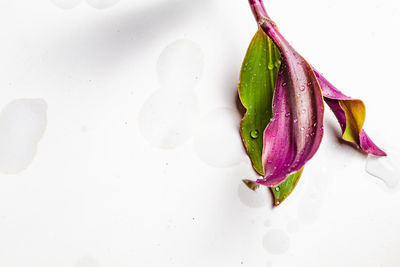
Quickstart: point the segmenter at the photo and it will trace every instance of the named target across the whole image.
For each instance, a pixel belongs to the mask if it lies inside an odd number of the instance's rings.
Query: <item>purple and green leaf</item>
[[[322,94],[319,84],[312,68],[308,63],[287,41],[277,29],[276,25],[269,17],[261,1],[250,1],[251,7],[259,25],[272,41],[279,50],[281,54],[282,65],[278,74],[273,101],[273,117],[264,132],[264,143],[262,159],[264,170],[264,178],[256,182],[267,186],[277,186],[286,179],[286,177],[302,169],[306,163],[314,156],[322,140],[323,134],[323,122],[324,106]]]
[[[272,101],[279,69],[280,65],[280,53],[269,37],[261,30],[261,29],[260,28],[253,38],[248,49],[242,66],[239,84],[239,96],[242,103],[246,110],[246,113],[241,122],[240,127],[240,131],[242,138],[244,144],[253,166],[257,173],[264,175],[262,159],[263,141],[263,133],[272,116]],[[271,188],[275,198],[275,205],[279,205],[292,191],[300,178],[301,170],[291,175],[280,185],[278,190]],[[253,181],[245,180],[246,185],[254,191],[258,187]]]

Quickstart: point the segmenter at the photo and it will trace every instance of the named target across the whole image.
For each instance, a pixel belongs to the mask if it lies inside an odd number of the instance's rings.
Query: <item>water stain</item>
[[[0,171],[6,173],[17,173],[25,169],[32,161],[36,153],[38,143],[44,134],[47,122],[46,116],[47,110],[47,105],[45,101],[41,99],[19,99],[8,104],[2,111],[0,115]]]
[[[288,232],[293,234],[294,233],[298,232],[299,230],[299,224],[297,220],[293,219],[291,220],[287,223],[287,224],[286,228]]]
[[[145,137],[147,141],[156,146],[165,149],[172,149],[184,143],[193,133],[197,121],[198,113],[198,105],[196,95],[190,90],[183,91],[178,93],[171,91],[159,90],[148,99],[144,104],[139,114],[138,122],[141,133]]]
[[[58,7],[64,9],[71,9],[78,6],[82,1],[83,0],[52,0],[53,3]]]
[[[386,150],[389,156],[385,157],[380,157],[369,155],[368,156],[365,169],[367,173],[383,181],[385,185],[386,185],[388,189],[393,190],[397,188],[399,184],[400,178],[400,169],[399,165],[400,161],[400,153],[395,150]]]
[[[272,223],[273,222],[269,219],[268,219],[264,222],[264,226],[267,227],[271,227]]]
[[[285,253],[289,249],[290,245],[290,239],[287,233],[281,230],[277,229],[274,229],[269,231],[264,235],[263,242],[264,249],[269,253],[277,255]]]
[[[318,217],[319,217],[322,204],[322,198],[320,198],[318,194],[313,194],[312,192],[308,192],[308,194],[303,197],[300,201],[299,203],[298,216],[299,220],[307,224],[311,224],[317,221]]]
[[[211,112],[202,119],[195,137],[195,149],[197,154],[201,160],[210,165],[217,167],[228,167],[239,164],[246,156],[239,133],[239,123],[241,119],[239,114],[232,109],[224,108],[220,108]]]
[[[204,65],[204,57],[201,49],[197,44],[189,40],[183,39],[173,42],[164,49],[159,57],[157,65],[157,71],[159,80],[163,88],[190,89],[196,85],[201,76]]]
[[[238,196],[241,202],[248,207],[257,208],[265,207],[269,201],[268,196],[269,192],[268,192],[266,187],[262,186],[255,191],[251,190],[242,182],[240,182],[238,188]]]
[[[87,3],[91,6],[98,9],[102,9],[111,7],[117,4],[120,0],[87,0]]]
[[[97,261],[91,257],[89,256],[84,256],[77,260],[76,264],[75,262],[75,267],[98,267],[99,265]]]

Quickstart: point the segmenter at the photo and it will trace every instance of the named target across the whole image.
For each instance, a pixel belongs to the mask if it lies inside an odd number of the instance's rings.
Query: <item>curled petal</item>
[[[250,0],[251,7],[260,26],[271,39],[281,52],[282,60],[282,64],[277,79],[275,93],[273,99],[273,117],[264,132],[264,138],[262,159],[264,170],[264,178],[256,182],[267,186],[275,186],[281,183],[288,176],[292,173],[301,170],[307,161],[313,157],[317,150],[322,140],[323,134],[323,119],[324,107],[322,93],[314,73],[310,65],[294,50],[277,29],[275,25],[269,18],[263,6],[261,1],[254,0]]]
[[[320,85],[325,101],[334,113],[342,129],[342,138],[347,141],[358,145],[364,152],[378,156],[386,156],[386,153],[373,143],[366,133],[362,128],[365,120],[365,104],[360,100],[351,98],[345,95],[338,90],[314,69],[314,72]]]

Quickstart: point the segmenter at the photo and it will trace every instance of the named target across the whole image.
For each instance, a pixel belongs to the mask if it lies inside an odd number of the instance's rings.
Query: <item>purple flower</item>
[[[281,64],[277,79],[273,102],[273,117],[267,126],[264,132],[262,159],[264,174],[263,179],[258,179],[257,183],[268,186],[276,186],[286,179],[289,175],[302,169],[308,160],[312,158],[319,147],[322,140],[324,130],[323,125],[324,105],[323,100],[331,108],[338,120],[342,129],[342,138],[357,145],[365,152],[380,156],[387,155],[373,143],[362,128],[365,117],[365,107],[362,101],[348,97],[340,92],[312,67],[286,40],[278,30],[275,24],[268,15],[261,0],[249,0],[250,5],[257,22],[261,28],[268,36],[279,50],[281,54]]]

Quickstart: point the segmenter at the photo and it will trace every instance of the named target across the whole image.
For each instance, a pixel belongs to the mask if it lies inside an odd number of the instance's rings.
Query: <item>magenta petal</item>
[[[315,75],[310,65],[293,49],[276,28],[275,24],[268,17],[260,1],[250,1],[254,13],[261,27],[272,40],[281,52],[282,58],[282,64],[278,75],[273,102],[273,117],[264,132],[264,144],[262,157],[264,169],[264,178],[256,182],[267,186],[275,186],[282,182],[288,175],[301,169],[309,159],[311,159],[316,152],[322,140],[323,134],[323,119],[324,107],[322,93]]]
[[[355,100],[345,95],[336,88],[320,74],[314,68],[314,72],[317,78],[321,88],[325,101],[334,113],[341,127],[343,133],[345,132],[347,125],[347,120],[346,115],[344,111],[339,102],[339,101],[343,101],[348,100],[348,101]],[[373,143],[373,142],[368,136],[362,128],[359,133],[358,142],[356,143],[364,152],[378,156],[386,156],[386,153]]]

